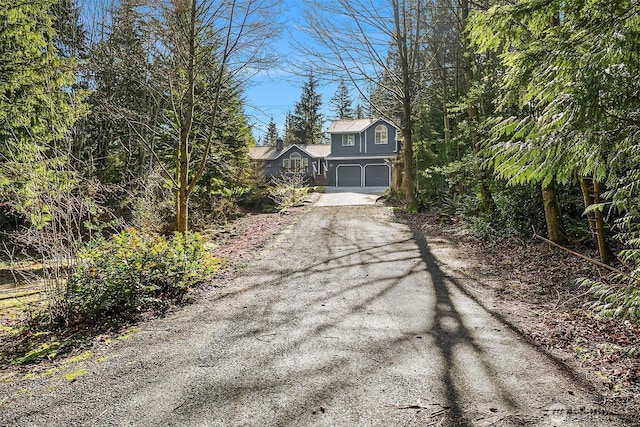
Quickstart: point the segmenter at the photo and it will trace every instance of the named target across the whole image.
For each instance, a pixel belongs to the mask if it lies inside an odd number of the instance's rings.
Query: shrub
[[[301,174],[295,173],[293,174],[283,174],[279,176],[274,176],[271,180],[271,185],[269,189],[269,198],[275,202],[277,207],[280,212],[285,212],[287,208],[301,204],[303,202],[304,198],[309,192],[309,187],[306,185],[304,176]]]
[[[588,288],[592,296],[597,299],[590,304],[590,308],[596,312],[600,317],[609,317],[627,319],[640,324],[640,224],[635,213],[628,213],[616,221],[616,227],[619,231],[616,237],[626,247],[619,252],[618,256],[623,265],[628,269],[628,273],[611,275],[600,280],[580,279],[579,283]]]
[[[217,269],[217,260],[205,251],[202,238],[198,234],[190,233],[182,234],[176,233],[170,238],[145,234],[129,228],[113,236],[110,240],[101,239],[94,241],[79,251],[77,266],[70,275],[66,297],[70,315],[93,319],[116,313],[131,315],[150,308],[165,306],[168,300],[175,300],[182,296],[189,287],[212,276]]]

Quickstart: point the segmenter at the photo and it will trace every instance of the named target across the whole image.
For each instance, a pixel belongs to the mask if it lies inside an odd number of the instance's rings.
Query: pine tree
[[[268,125],[267,130],[265,137],[265,142],[264,144],[268,146],[274,146],[276,143],[277,138],[278,140],[278,133],[276,124],[273,117],[271,117]]]
[[[354,110],[354,118],[357,119],[362,119],[366,118],[366,113],[364,107],[363,108],[362,104],[357,104]]]
[[[336,119],[354,119],[354,111],[352,107],[353,102],[350,96],[348,88],[343,78],[341,78],[337,89],[334,95],[330,100],[331,110],[334,114]]]
[[[309,73],[307,81],[303,87],[302,93],[300,101],[296,103],[293,115],[293,124],[295,141],[304,144],[313,144],[320,143],[323,138],[322,128],[324,119],[320,111],[321,103],[321,96],[317,91],[318,81],[312,73]]]

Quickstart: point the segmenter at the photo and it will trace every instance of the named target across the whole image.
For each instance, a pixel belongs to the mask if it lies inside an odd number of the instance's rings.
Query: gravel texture
[[[266,246],[253,258],[248,254],[228,263],[227,285],[203,291],[195,303],[159,319],[148,321],[112,340],[97,340],[88,356],[79,355],[24,374],[5,375],[0,391],[0,425],[43,425],[228,426],[232,425],[299,426],[423,426],[428,425],[469,426],[623,426],[632,422],[600,405],[586,383],[572,376],[560,363],[537,349],[492,310],[492,300],[484,290],[493,286],[473,272],[474,260],[441,237],[428,238],[395,220],[390,208],[375,206],[311,207],[294,216],[275,237],[267,224],[260,245]]]

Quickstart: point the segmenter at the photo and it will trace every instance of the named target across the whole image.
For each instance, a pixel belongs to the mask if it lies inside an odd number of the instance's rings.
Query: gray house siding
[[[331,154],[327,157],[328,167],[327,181],[329,186],[389,186],[391,181],[391,160],[397,156],[398,145],[396,139],[396,127],[384,120],[377,120],[371,123],[367,123],[365,127],[356,128],[356,132],[349,133],[350,123],[336,123],[335,132],[331,134]],[[376,130],[377,126],[383,126],[386,131],[386,143],[376,144]],[[344,135],[353,135],[354,144],[350,146],[343,145]]]
[[[337,160],[329,158],[328,163],[328,173],[327,177],[329,186],[351,187],[364,186],[390,186],[391,172],[390,162],[384,158],[374,159],[343,159]]]
[[[378,155],[382,154],[389,155],[393,155],[397,153],[396,128],[383,121],[378,121],[365,130],[366,149],[367,148],[366,154],[373,155]],[[385,126],[387,130],[387,144],[375,144],[376,128],[379,125]]]
[[[284,163],[285,159],[292,160],[292,154],[296,153],[300,159],[306,159],[307,167],[302,172],[309,178],[313,173],[313,166],[312,164],[315,160],[306,153],[295,146],[291,146],[288,150],[283,150],[282,154],[277,158],[273,160],[264,161],[264,175],[267,179],[273,176],[278,176],[285,172],[285,167]]]
[[[396,128],[383,120],[378,120],[372,124],[362,132],[350,134],[354,136],[354,146],[343,146],[343,135],[350,135],[346,133],[331,134],[331,155],[336,157],[345,156],[351,156],[360,157],[368,155],[386,155],[393,156],[397,154]],[[386,127],[387,131],[387,144],[375,144],[376,128],[379,124]]]
[[[355,156],[359,156],[364,150],[364,142],[362,133],[353,133],[354,137],[354,146],[343,146],[343,135],[350,135],[348,134],[331,134],[331,151],[332,155],[337,156],[346,156],[350,155]]]

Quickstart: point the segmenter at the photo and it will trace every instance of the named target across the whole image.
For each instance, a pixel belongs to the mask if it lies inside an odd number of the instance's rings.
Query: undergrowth
[[[66,295],[62,296],[68,305],[68,315],[70,319],[96,320],[107,315],[118,314],[125,316],[131,316],[150,308],[164,308],[168,301],[178,299],[193,285],[213,276],[218,267],[217,260],[207,253],[200,235],[193,233],[176,233],[170,238],[142,233],[129,228],[107,239],[99,239],[86,246],[78,254],[78,264],[69,279]]]
[[[299,205],[303,202],[305,196],[309,193],[310,189],[306,184],[304,176],[300,173],[284,174],[272,177],[268,192],[270,199],[275,202],[278,211],[285,212],[288,208]]]
[[[129,227],[109,238],[98,237],[81,247],[76,254],[76,260],[67,273],[66,286],[51,293],[43,304],[29,312],[25,321],[15,323],[0,335],[0,366],[29,364],[43,360],[51,360],[84,344],[92,337],[110,331],[117,330],[148,313],[156,314],[165,311],[171,303],[180,302],[189,289],[198,283],[213,277],[219,267],[219,261],[207,251],[202,237],[195,233],[176,233],[169,237],[145,233]],[[52,301],[59,308],[57,318],[51,318],[47,305]]]

